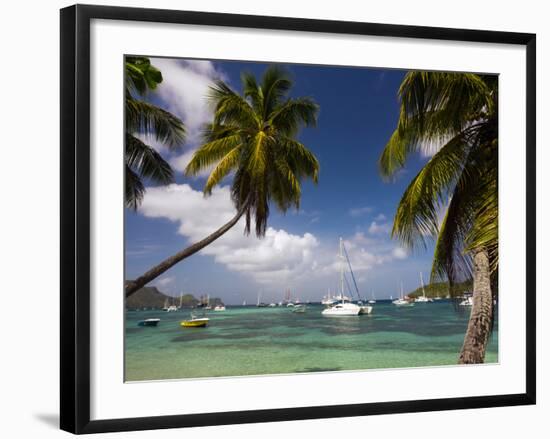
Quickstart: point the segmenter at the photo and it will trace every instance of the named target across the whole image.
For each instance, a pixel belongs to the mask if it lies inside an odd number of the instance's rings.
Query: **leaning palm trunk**
[[[491,288],[489,255],[486,249],[479,249],[474,250],[473,261],[473,304],[469,321],[461,353],[459,359],[459,364],[470,364],[483,363],[491,328],[491,324],[493,316],[493,309]]]
[[[245,202],[234,217],[226,224],[202,240],[197,242],[168,258],[149,270],[141,276],[134,280],[126,282],[125,287],[125,296],[127,298],[151,281],[158,277],[179,262],[199,251],[219,238],[235,225],[244,214],[248,207],[248,202]]]

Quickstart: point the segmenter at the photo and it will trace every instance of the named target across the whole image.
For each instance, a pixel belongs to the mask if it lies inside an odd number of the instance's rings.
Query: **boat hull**
[[[160,319],[147,319],[138,322],[138,326],[145,327],[156,327],[160,321]]]
[[[206,319],[198,319],[182,321],[180,324],[183,327],[204,327],[208,325],[209,319],[205,318]]]
[[[349,303],[345,303],[343,304],[338,304],[332,307],[324,309],[322,312],[322,315],[327,316],[355,316],[359,315],[361,311],[361,307],[357,305]]]

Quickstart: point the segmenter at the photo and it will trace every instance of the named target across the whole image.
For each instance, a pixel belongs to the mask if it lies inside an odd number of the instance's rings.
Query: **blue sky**
[[[319,300],[328,290],[336,290],[338,277],[337,253],[339,236],[344,238],[362,295],[369,296],[373,290],[377,298],[395,297],[401,280],[406,291],[418,287],[420,270],[428,279],[433,246],[412,253],[390,238],[390,229],[396,206],[407,185],[428,157],[415,156],[393,182],[383,181],[378,173],[377,160],[396,123],[398,116],[397,90],[405,72],[396,70],[323,66],[285,65],[294,80],[293,96],[312,96],[320,106],[318,127],[301,130],[300,139],[317,157],[320,163],[319,184],[307,182],[303,185],[301,209],[282,214],[272,208],[266,238],[244,237],[242,223],[238,224],[225,236],[201,252],[182,262],[152,283],[168,294],[192,293],[219,296],[227,303],[255,302],[259,290],[263,301],[281,301],[286,288],[290,288],[293,296],[305,300]],[[147,99],[179,116],[186,123],[189,138],[180,151],[173,153],[151,139],[145,139],[170,161],[177,175],[175,184],[168,187],[155,187],[149,183],[143,204],[137,212],[126,211],[126,278],[133,278],[163,259],[213,231],[234,215],[228,193],[229,178],[206,200],[201,191],[205,175],[191,179],[183,176],[183,169],[200,143],[200,126],[209,120],[211,113],[203,96],[214,78],[221,78],[236,90],[240,90],[240,73],[245,70],[261,76],[268,64],[151,58],[152,63],[162,71],[165,80]]]

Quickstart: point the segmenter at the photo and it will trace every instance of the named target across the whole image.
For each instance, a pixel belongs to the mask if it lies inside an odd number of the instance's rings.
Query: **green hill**
[[[168,305],[174,305],[179,306],[180,302],[180,298],[171,296],[161,292],[157,287],[152,286],[150,287],[143,287],[126,299],[125,305],[126,309],[138,309],[149,308],[162,309],[168,299]],[[195,307],[201,302],[193,294],[184,294],[181,299],[182,307],[187,308]],[[220,298],[210,298],[210,306],[222,305],[223,303]]]
[[[472,281],[467,281],[453,285],[453,290],[454,291],[450,292],[450,288],[447,282],[432,283],[425,286],[426,296],[429,297],[439,297],[446,298],[449,294],[453,297],[463,295],[464,292],[468,291],[472,291]],[[420,287],[407,294],[410,297],[416,297],[422,295],[422,288]]]
[[[157,287],[143,287],[126,299],[125,303],[125,307],[128,309],[155,308],[162,308],[169,297],[158,290]]]

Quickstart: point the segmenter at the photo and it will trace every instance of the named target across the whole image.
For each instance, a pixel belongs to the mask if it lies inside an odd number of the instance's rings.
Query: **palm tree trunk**
[[[193,244],[161,262],[136,279],[126,282],[125,287],[125,296],[127,298],[151,281],[158,277],[179,262],[199,251],[223,235],[237,223],[248,207],[248,199],[241,207],[237,213],[230,221],[202,240]]]
[[[469,321],[461,353],[459,359],[459,364],[475,364],[484,362],[486,348],[490,333],[493,316],[493,308],[490,278],[490,274],[489,255],[486,249],[477,249],[474,254],[473,259],[473,304]]]

